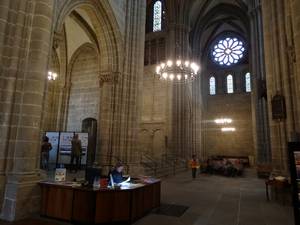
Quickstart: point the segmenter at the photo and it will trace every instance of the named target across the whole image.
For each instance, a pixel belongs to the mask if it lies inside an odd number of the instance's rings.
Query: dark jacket
[[[110,174],[112,175],[113,181],[114,183],[118,184],[124,181],[124,179],[122,173],[118,172],[115,168]]]

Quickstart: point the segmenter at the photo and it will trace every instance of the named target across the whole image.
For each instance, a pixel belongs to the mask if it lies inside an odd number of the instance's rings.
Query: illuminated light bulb
[[[167,73],[163,73],[162,76],[164,79],[167,79],[168,75]]]
[[[188,67],[190,63],[189,61],[185,61],[185,66]]]
[[[215,119],[215,123],[219,124],[223,124],[232,123],[232,119],[228,118],[222,118],[218,119]]]
[[[177,66],[180,66],[181,64],[181,60],[177,60],[176,63]]]
[[[171,79],[169,80],[173,80],[174,78],[174,74],[170,74],[169,78]]]
[[[170,60],[167,61],[167,66],[170,67],[173,65],[173,62]]]
[[[230,123],[232,122],[232,119],[225,119],[225,122]]]
[[[178,81],[179,80],[181,80],[181,75],[179,73],[177,76]]]
[[[165,63],[161,63],[161,68],[164,69],[165,67]]]
[[[221,130],[223,132],[232,132],[236,131],[236,128],[232,127],[222,127]]]
[[[54,73],[52,74],[54,79],[55,80],[57,76],[57,73]]]
[[[159,74],[160,72],[161,67],[159,66],[157,66],[156,69],[156,73]]]
[[[188,76],[186,73],[184,76],[186,81],[188,77]]]

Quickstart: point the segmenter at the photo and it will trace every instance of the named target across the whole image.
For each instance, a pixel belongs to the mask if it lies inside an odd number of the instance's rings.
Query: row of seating
[[[244,173],[243,172],[245,166],[249,166],[249,158],[247,161],[247,157],[240,157],[220,156],[215,156],[210,158],[209,158],[202,168],[202,172],[213,174],[220,174],[226,176],[232,176],[230,177],[240,176]]]

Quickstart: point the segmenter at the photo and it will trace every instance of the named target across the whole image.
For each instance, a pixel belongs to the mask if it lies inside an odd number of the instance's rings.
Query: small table
[[[279,180],[272,178],[274,179],[269,179],[265,181],[266,189],[266,197],[268,201],[270,200],[269,195],[269,186],[274,187],[275,193],[275,201],[276,199],[277,201],[279,192],[283,192],[289,188],[290,188],[290,184],[289,184],[288,180]]]

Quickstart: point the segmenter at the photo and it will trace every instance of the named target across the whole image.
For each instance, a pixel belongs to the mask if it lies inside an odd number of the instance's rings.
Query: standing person
[[[190,166],[192,170],[192,178],[194,179],[196,178],[196,174],[197,170],[199,167],[199,163],[197,159],[195,153],[194,155],[193,153],[192,158],[190,162]]]
[[[79,168],[80,168],[80,161],[82,150],[81,140],[78,138],[78,134],[75,134],[72,139],[71,142],[72,147],[71,150],[71,158],[70,163],[71,171],[75,170],[76,173]],[[74,164],[73,166],[74,160],[76,161],[75,168],[74,170]]]
[[[49,144],[49,139],[46,135],[45,137],[44,135],[43,140],[41,147],[41,165],[42,169],[46,169],[46,170],[48,169],[49,157],[49,152],[52,148],[52,146],[50,142]]]

